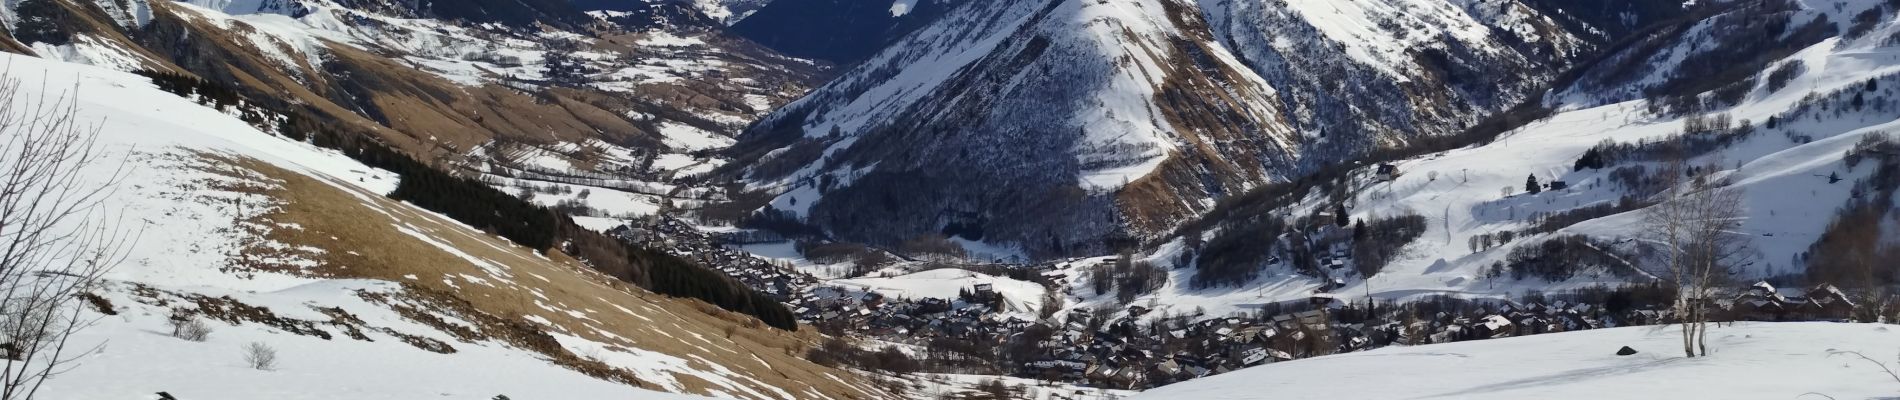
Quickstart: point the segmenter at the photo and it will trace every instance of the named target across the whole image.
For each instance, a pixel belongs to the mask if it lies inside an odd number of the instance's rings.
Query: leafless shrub
[[[82,293],[92,290],[106,271],[126,257],[125,250],[133,238],[101,203],[113,193],[127,169],[124,161],[112,166],[107,152],[97,141],[99,125],[83,123],[77,113],[76,90],[50,96],[22,92],[19,81],[8,72],[0,74],[0,189],[0,251],[0,308],[0,352],[4,357],[4,370],[0,370],[0,400],[31,399],[45,380],[68,369],[91,350],[68,349],[69,338],[95,320],[85,315]]]
[[[173,337],[194,342],[203,342],[207,340],[212,331],[211,327],[201,321],[194,318],[195,319],[177,320],[173,320]]]
[[[265,371],[275,370],[277,363],[277,353],[275,349],[261,342],[251,342],[243,347],[243,357],[248,367],[258,370]]]

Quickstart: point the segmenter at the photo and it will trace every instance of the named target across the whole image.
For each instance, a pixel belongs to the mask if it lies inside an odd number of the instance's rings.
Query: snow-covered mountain
[[[8,89],[5,120],[23,122],[45,108],[73,104],[73,123],[98,127],[96,163],[79,171],[85,185],[120,180],[87,221],[119,222],[111,228],[128,233],[123,258],[90,293],[79,321],[95,321],[71,339],[72,369],[50,380],[40,393],[45,398],[147,398],[157,391],[192,399],[299,398],[413,399],[418,398],[689,398],[675,393],[734,398],[863,398],[877,392],[852,373],[813,365],[792,352],[808,339],[752,323],[708,305],[657,295],[598,272],[560,250],[542,253],[393,197],[399,174],[360,163],[349,155],[291,138],[268,124],[249,120],[243,104],[209,108],[155,87],[148,77],[6,53]],[[275,367],[248,367],[240,349],[252,342],[275,349]],[[204,337],[181,336],[173,320],[196,321],[209,331]],[[11,147],[33,127],[9,124],[4,132]],[[9,151],[7,166],[20,161]]]
[[[749,182],[780,194],[770,207],[808,221],[844,239],[885,245],[955,225],[970,238],[1020,248],[1037,257],[1100,252],[1113,242],[1150,237],[1209,209],[1217,200],[1269,182],[1295,180],[1324,166],[1355,158],[1383,146],[1397,146],[1461,131],[1486,116],[1533,97],[1537,88],[1609,38],[1592,32],[1575,32],[1523,2],[1387,1],[1142,0],[1138,1],[965,1],[813,93],[776,111],[749,131],[733,153],[754,163],[743,173]]]
[[[1265,362],[1163,327],[1245,316],[1262,321],[1297,314],[1284,305],[1416,300],[1429,296],[1505,299],[1658,280],[1648,210],[1694,193],[1740,193],[1741,210],[1725,233],[1748,245],[1727,279],[1839,285],[1855,301],[1883,305],[1878,288],[1900,283],[1890,261],[1900,257],[1900,135],[1900,11],[1891,0],[1662,2],[1633,0],[489,0],[450,2],[359,0],[6,0],[0,54],[28,96],[7,99],[26,106],[75,86],[81,120],[103,120],[103,145],[138,165],[107,204],[150,232],[85,304],[100,323],[74,340],[111,344],[47,389],[56,398],[131,398],[162,390],[187,398],[315,397],[768,398],[938,397],[971,391],[983,376],[871,375],[861,357],[937,357],[936,372],[1029,374],[1028,362],[1088,363],[1060,382],[1137,389],[1139,378],[1105,384],[1083,372],[1200,358],[1212,372]],[[1734,365],[1608,357],[1615,345],[1658,346],[1675,338],[1633,328],[1320,358],[1160,389],[1152,397],[1251,397],[1262,382],[1375,381],[1348,372],[1372,363],[1441,368],[1445,352],[1473,364],[1470,379],[1394,380],[1403,393],[1370,388],[1343,397],[1510,397],[1587,382],[1626,386],[1602,393],[1637,396],[1649,387],[1602,372],[1638,366],[1681,379],[1712,370],[1751,378],[1776,372],[1751,365],[1836,366],[1804,337],[1863,347],[1887,333],[1848,325],[1768,325],[1717,332],[1723,351],[1750,352]],[[514,216],[495,209],[441,209],[399,189],[442,195],[474,191],[554,220],[559,228],[527,245],[512,220],[486,225],[458,220]],[[830,336],[760,327],[797,320],[862,340],[826,358]],[[236,350],[253,341],[279,349],[278,371],[246,369]],[[172,319],[181,315],[213,327],[207,340],[176,339]],[[1857,374],[1816,388],[1852,396],[1878,392]],[[676,257],[719,268],[654,272]],[[1077,393],[1059,384],[1024,392],[1037,399]],[[616,239],[592,232],[629,224]],[[811,88],[835,64],[836,80]]]

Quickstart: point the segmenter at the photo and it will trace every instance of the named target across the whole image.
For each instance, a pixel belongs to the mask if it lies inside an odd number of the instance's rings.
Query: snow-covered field
[[[1682,356],[1679,330],[1673,327],[1630,327],[1412,347],[1395,347],[1266,365],[1149,390],[1132,399],[1233,400],[1271,398],[1308,399],[1852,399],[1900,397],[1900,382],[1872,363],[1837,352],[1858,351],[1893,368],[1900,368],[1900,326],[1827,323],[1745,323],[1710,329],[1711,357],[1687,358]],[[1614,355],[1624,345],[1640,352],[1630,356]]]

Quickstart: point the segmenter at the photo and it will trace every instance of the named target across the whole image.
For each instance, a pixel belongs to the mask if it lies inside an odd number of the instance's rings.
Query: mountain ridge
[[[1590,43],[1550,34],[1539,48],[1528,38],[1481,26],[1468,10],[1446,3],[1428,14],[1402,15],[1389,3],[1369,0],[1346,19],[1319,19],[1320,5],[1242,1],[1169,2],[1049,2],[1026,4],[967,2],[834,81],[758,122],[742,139],[737,151],[756,165],[744,177],[755,186],[782,193],[770,208],[803,219],[844,239],[879,244],[942,231],[945,225],[979,226],[1001,245],[1021,247],[1036,258],[1107,251],[1116,242],[1149,237],[1207,209],[1210,200],[1272,181],[1296,179],[1314,168],[1380,147],[1459,131],[1487,114],[1515,105]],[[1527,14],[1504,23],[1552,33],[1556,23]],[[1042,208],[1004,193],[1060,202]],[[1527,76],[1499,84],[1478,76]],[[1487,14],[1530,13],[1521,5]],[[1005,190],[963,193],[968,187],[992,187]],[[860,187],[852,182],[868,177],[879,184]]]

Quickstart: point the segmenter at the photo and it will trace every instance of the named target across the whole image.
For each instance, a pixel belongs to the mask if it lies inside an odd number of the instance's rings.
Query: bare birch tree
[[[45,380],[69,369],[77,359],[92,350],[68,349],[69,339],[94,320],[86,317],[81,296],[91,290],[109,268],[123,260],[133,238],[102,204],[124,176],[125,162],[112,162],[97,140],[99,126],[79,121],[75,90],[57,96],[33,95],[21,90],[21,81],[5,73],[0,76],[0,338],[4,370],[0,370],[0,400],[32,399]]]
[[[1694,329],[1689,321],[1689,298],[1681,294],[1686,282],[1682,247],[1678,245],[1686,234],[1686,221],[1690,212],[1686,203],[1676,200],[1682,193],[1681,178],[1684,170],[1679,159],[1666,165],[1658,172],[1661,183],[1666,188],[1657,204],[1645,210],[1643,215],[1645,226],[1644,239],[1659,249],[1647,264],[1653,275],[1677,287],[1678,295],[1673,306],[1674,313],[1683,333],[1682,342],[1687,357],[1695,357],[1695,352],[1692,346]]]
[[[1708,309],[1709,300],[1728,280],[1735,270],[1753,263],[1756,255],[1749,237],[1739,230],[1746,219],[1745,199],[1741,188],[1725,186],[1707,176],[1685,179],[1687,170],[1679,159],[1669,164],[1659,172],[1666,189],[1657,205],[1644,211],[1646,241],[1659,249],[1648,263],[1651,274],[1676,286],[1678,290],[1675,313],[1683,333],[1682,342],[1686,357],[1708,354],[1705,337],[1712,310]]]

